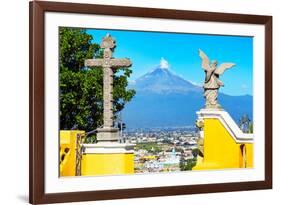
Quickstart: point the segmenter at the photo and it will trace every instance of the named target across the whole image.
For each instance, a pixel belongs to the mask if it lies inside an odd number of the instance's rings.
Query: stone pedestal
[[[109,127],[107,128],[101,128],[97,129],[97,138],[98,142],[113,142],[118,141],[119,133],[119,132],[118,128]]]

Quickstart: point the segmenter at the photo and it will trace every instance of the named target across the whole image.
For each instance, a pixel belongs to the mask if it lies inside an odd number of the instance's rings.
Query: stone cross
[[[98,141],[115,141],[119,139],[115,132],[119,130],[114,128],[113,127],[113,98],[112,94],[113,90],[113,69],[120,67],[128,67],[132,65],[131,61],[127,58],[121,58],[117,59],[113,58],[113,51],[116,46],[115,41],[108,33],[102,40],[101,46],[104,50],[103,59],[85,59],[85,66],[92,67],[102,67],[103,69],[103,124],[103,128],[98,130]],[[100,131],[100,136],[99,134]]]

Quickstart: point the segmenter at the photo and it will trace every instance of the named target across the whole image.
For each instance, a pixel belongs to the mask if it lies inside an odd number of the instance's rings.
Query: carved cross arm
[[[132,65],[132,62],[127,58],[120,58],[118,59],[110,59],[109,65],[111,65],[109,66],[113,68],[124,67],[128,67]]]
[[[86,59],[84,64],[86,65],[84,66],[95,67],[99,67],[103,66],[104,61],[102,60],[104,59]]]

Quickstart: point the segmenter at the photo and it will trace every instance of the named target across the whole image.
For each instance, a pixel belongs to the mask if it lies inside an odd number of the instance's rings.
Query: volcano
[[[196,85],[172,72],[168,67],[168,63],[161,59],[160,64],[151,71],[138,78],[135,82],[130,84],[129,87],[136,90],[136,94],[132,100],[127,104],[122,112],[122,116],[127,128],[150,128],[194,126],[197,117],[195,113],[204,107],[204,103],[203,90],[202,86]],[[220,93],[218,101],[226,111],[228,111],[237,123],[241,117],[246,114],[252,120],[252,107],[253,101],[252,96],[248,95],[238,96],[232,96]]]

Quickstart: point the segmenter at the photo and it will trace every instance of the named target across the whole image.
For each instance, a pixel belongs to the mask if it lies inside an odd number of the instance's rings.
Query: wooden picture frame
[[[29,145],[29,201],[34,204],[43,203],[70,202],[77,201],[100,200],[142,197],[164,196],[171,195],[194,194],[200,193],[223,192],[248,190],[267,189],[272,189],[272,17],[268,16],[252,15],[191,11],[160,9],[97,5],[89,4],[63,3],[53,2],[35,1],[30,3],[29,8],[30,32],[29,36],[30,48],[29,60],[30,64],[29,84],[30,99],[29,110],[29,130],[30,134]],[[265,88],[265,142],[264,146],[265,152],[265,180],[259,181],[224,183],[208,184],[188,185],[157,187],[109,190],[56,193],[49,194],[45,193],[44,168],[45,168],[44,159],[46,151],[44,146],[45,116],[45,94],[44,75],[45,71],[44,64],[44,52],[45,47],[44,42],[44,16],[46,12],[62,12],[80,14],[91,14],[119,16],[184,20],[188,20],[214,22],[237,23],[255,24],[265,26],[265,48],[264,52],[265,60],[264,70]]]

